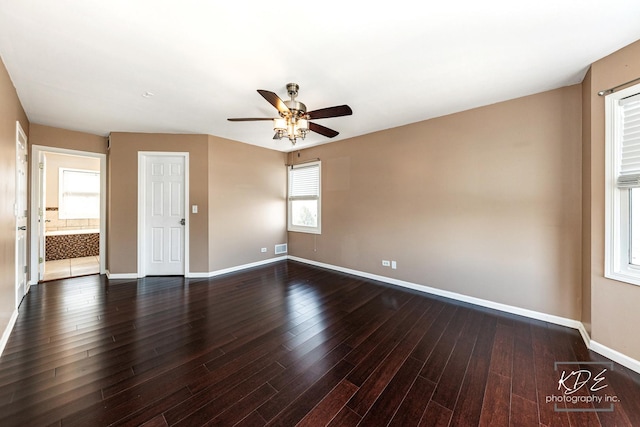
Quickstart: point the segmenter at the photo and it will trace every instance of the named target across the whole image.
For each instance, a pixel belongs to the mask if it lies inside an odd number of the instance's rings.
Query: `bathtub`
[[[83,229],[79,230],[54,230],[45,232],[45,261],[75,258],[91,256],[99,256],[99,244],[100,234],[98,229]]]

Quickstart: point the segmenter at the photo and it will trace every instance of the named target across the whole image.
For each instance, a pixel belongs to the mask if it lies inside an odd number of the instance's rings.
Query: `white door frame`
[[[137,239],[137,272],[138,278],[142,278],[147,275],[145,262],[147,249],[145,244],[146,216],[146,157],[171,156],[184,157],[184,213],[185,217],[184,236],[184,244],[183,271],[185,277],[189,277],[189,226],[190,228],[189,213],[189,152],[170,152],[138,151],[138,216]]]
[[[16,121],[16,200],[14,206],[15,220],[16,244],[15,264],[16,282],[14,286],[16,294],[16,311],[22,299],[27,295],[30,286],[27,278],[29,262],[27,248],[27,243],[28,235],[26,230],[26,226],[28,222],[28,198],[27,194],[28,182],[28,149],[27,138],[19,121]],[[22,247],[20,246],[18,236],[18,218],[23,218],[24,229],[20,226],[24,231]],[[20,176],[18,163],[21,149],[26,157],[24,160],[24,176]],[[24,187],[23,192],[19,190],[21,180],[24,180]],[[22,203],[24,212],[19,212],[19,208]],[[20,259],[24,259],[25,265],[20,265]],[[23,198],[19,204],[18,197]],[[20,284],[22,289],[18,290]]]
[[[106,154],[53,147],[37,145],[31,145],[31,206],[31,252],[30,275],[31,284],[37,284],[42,279],[39,275],[39,251],[38,251],[40,235],[39,228],[39,221],[45,219],[45,212],[40,212],[39,203],[39,196],[42,190],[39,181],[39,164],[42,158],[45,153],[53,153],[95,158],[99,159],[100,163],[100,209],[99,270],[100,274],[105,274],[106,244],[106,185],[107,179]]]

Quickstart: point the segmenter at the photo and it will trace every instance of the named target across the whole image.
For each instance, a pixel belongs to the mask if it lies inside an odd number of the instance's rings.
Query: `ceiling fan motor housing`
[[[299,102],[292,99],[293,100],[289,100],[283,101],[285,105],[289,108],[292,117],[294,117],[301,118],[305,116],[307,110],[305,104]]]
[[[296,83],[288,83],[286,87],[287,87],[287,92],[291,99],[289,100],[283,101],[291,113],[290,117],[297,119],[302,118],[306,118],[306,105],[302,103],[295,100],[298,94],[299,89],[299,85]],[[281,114],[284,118],[286,114]]]

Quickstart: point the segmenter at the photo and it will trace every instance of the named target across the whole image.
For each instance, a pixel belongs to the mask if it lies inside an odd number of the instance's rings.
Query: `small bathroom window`
[[[83,219],[87,218],[92,219],[99,218],[100,206],[100,173],[96,171],[92,171],[64,168],[60,168],[59,185],[59,219]]]

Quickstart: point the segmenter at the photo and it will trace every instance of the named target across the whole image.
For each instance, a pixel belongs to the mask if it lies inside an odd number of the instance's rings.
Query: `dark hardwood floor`
[[[99,275],[49,282],[33,288],[21,305],[19,317],[0,361],[0,426],[104,426],[108,425],[183,426],[217,425],[386,426],[640,426],[640,375],[619,365],[593,363],[610,361],[586,349],[578,331],[381,284],[376,282],[288,261],[210,279],[167,277],[111,281]],[[599,397],[604,401],[580,402]]]

